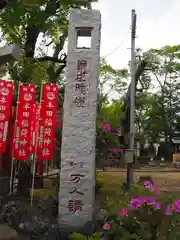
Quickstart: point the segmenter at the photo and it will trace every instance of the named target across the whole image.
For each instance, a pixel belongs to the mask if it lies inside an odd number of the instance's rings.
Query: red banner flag
[[[53,149],[54,143],[54,134],[56,122],[56,110],[58,99],[58,88],[57,84],[47,83],[45,85],[44,83],[43,94],[43,100],[41,105],[41,109],[40,130],[40,136],[38,150],[38,159],[41,160],[52,160]]]
[[[36,86],[30,85],[21,84],[20,87],[19,97],[19,101],[17,107],[17,119],[15,127],[15,133],[13,157],[18,160],[28,160],[29,151],[31,136],[31,124],[33,112],[33,104],[35,103],[36,93]]]
[[[36,148],[38,135],[39,127],[39,118],[38,120],[39,116],[40,106],[39,104],[34,104],[33,107],[33,113],[31,125],[31,137],[30,152],[32,153],[36,153]]]
[[[9,119],[11,110],[12,98],[13,93],[14,85],[13,81],[10,81],[0,80],[0,152],[4,152],[6,151],[7,141],[8,128],[9,124]]]

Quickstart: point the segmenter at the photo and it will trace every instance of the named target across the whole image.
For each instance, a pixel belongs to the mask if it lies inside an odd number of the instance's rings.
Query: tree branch
[[[64,59],[59,58],[61,59],[56,58],[58,57],[45,56],[44,57],[36,58],[36,60],[41,61],[50,61],[56,63],[62,63],[63,65],[66,64],[66,60]]]
[[[55,73],[55,78],[57,79],[63,70],[66,66],[66,64],[62,65],[57,69],[57,71]]]

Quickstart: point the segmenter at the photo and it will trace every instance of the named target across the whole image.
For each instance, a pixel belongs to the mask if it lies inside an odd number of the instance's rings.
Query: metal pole
[[[15,164],[14,160],[15,162],[14,155],[14,151],[16,139],[17,128],[18,129],[16,125],[17,125],[18,116],[18,112],[19,98],[20,90],[21,82],[19,82],[18,85],[18,92],[17,101],[16,110],[15,117],[14,130],[15,134],[14,135],[13,144],[12,157],[11,168],[10,183],[10,195],[13,191],[14,177],[14,162]],[[18,139],[17,141],[19,141]]]
[[[38,132],[36,136],[35,143],[35,151],[33,155],[33,175],[32,179],[31,194],[31,206],[33,206],[34,189],[35,181],[36,165],[37,151],[39,140],[39,123],[40,115],[41,109],[40,111],[42,100],[42,96],[44,84],[44,81],[41,82],[40,97],[39,103],[38,116]]]
[[[134,142],[135,124],[135,79],[136,67],[135,48],[136,29],[136,15],[135,10],[132,10],[132,14],[131,16],[132,22],[131,41],[131,77],[130,104],[130,123],[129,142],[129,149],[133,151],[134,151]],[[127,170],[127,183],[128,189],[130,188],[133,182],[133,160],[132,158],[132,163],[128,163]]]

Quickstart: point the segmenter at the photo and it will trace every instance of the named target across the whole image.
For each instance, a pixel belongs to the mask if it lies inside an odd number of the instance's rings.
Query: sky
[[[151,48],[159,48],[165,45],[173,45],[180,44],[180,29],[179,25],[180,21],[180,0],[112,0],[99,0],[98,3],[93,4],[93,9],[97,9],[101,11],[102,19],[101,52],[101,56],[105,56],[107,61],[115,68],[125,68],[130,60],[131,54],[130,49],[131,45],[130,40],[130,30],[128,34],[131,23],[131,10],[136,9],[137,19],[136,42],[136,48],[140,48],[144,50],[147,50]],[[120,46],[112,55],[111,53],[116,49],[120,44]]]

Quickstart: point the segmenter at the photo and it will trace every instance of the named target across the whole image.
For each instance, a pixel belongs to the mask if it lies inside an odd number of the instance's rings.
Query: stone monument
[[[88,226],[89,232],[92,225],[93,215],[93,207],[95,195],[95,156],[96,126],[97,99],[98,91],[98,80],[100,56],[100,44],[101,16],[99,10],[75,10],[70,14],[70,19],[68,37],[68,52],[67,65],[68,69],[64,105],[64,112],[62,136],[61,165],[60,181],[59,204],[59,223],[60,229],[70,231],[80,231],[84,226]]]

